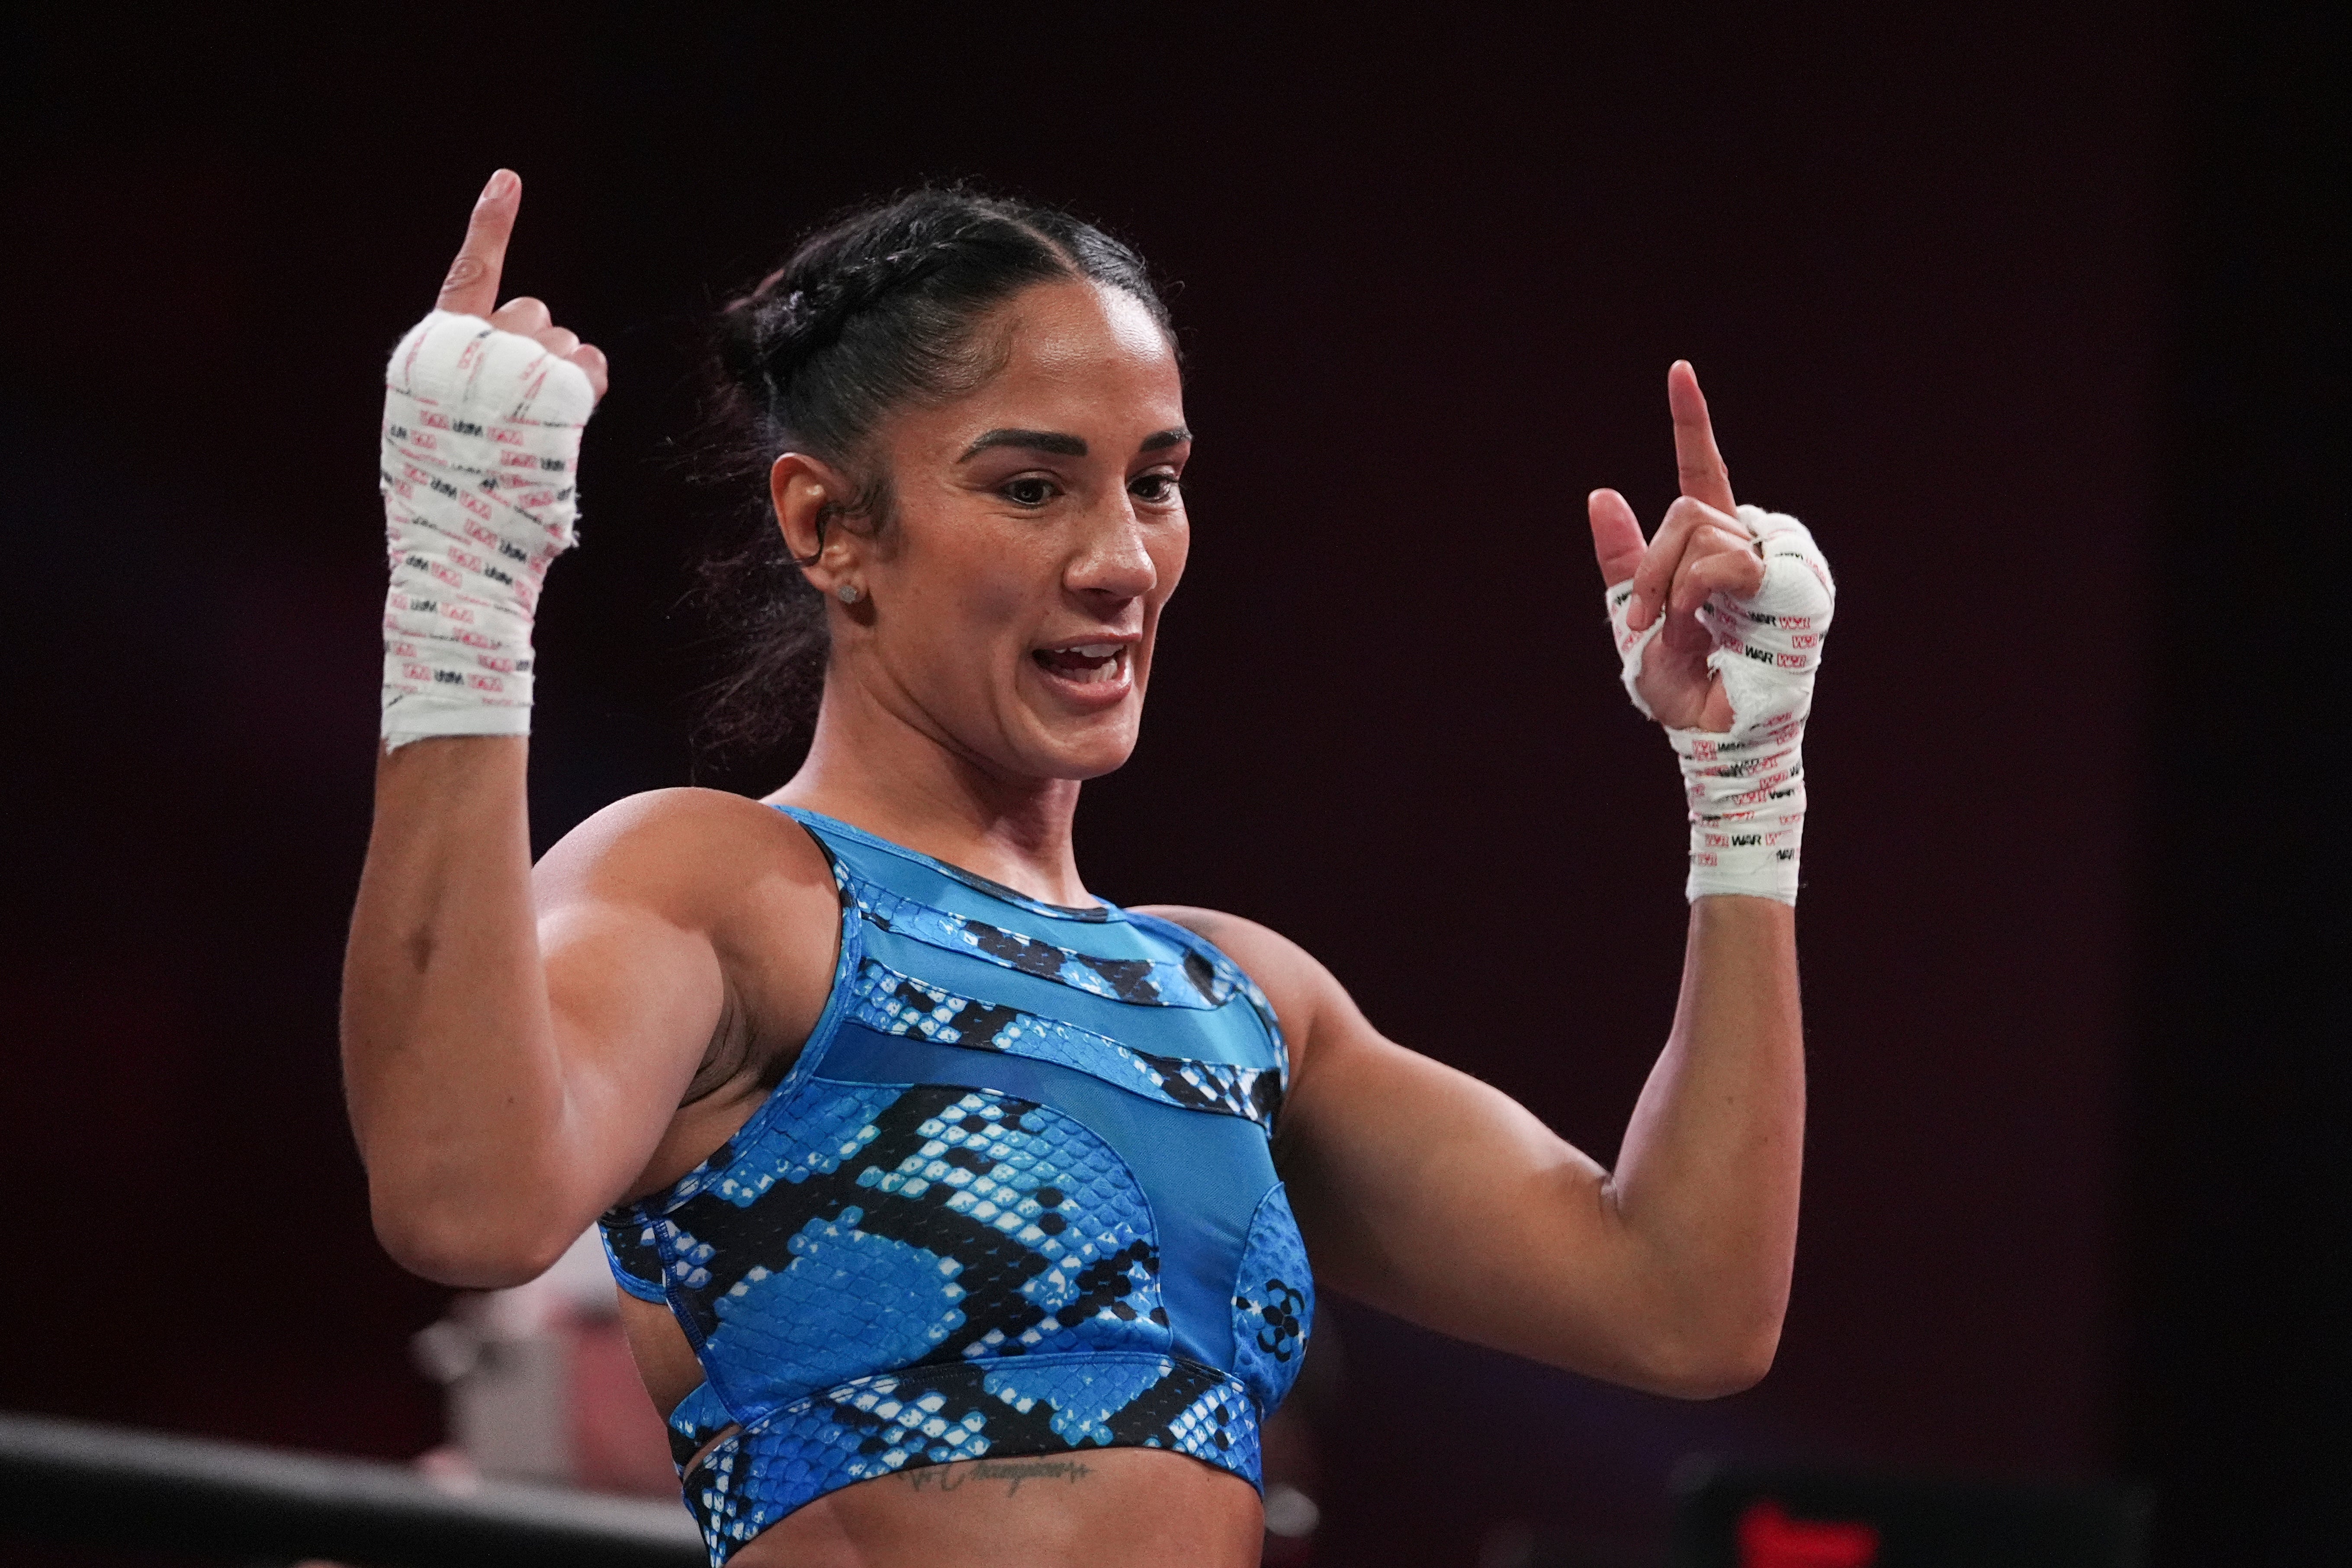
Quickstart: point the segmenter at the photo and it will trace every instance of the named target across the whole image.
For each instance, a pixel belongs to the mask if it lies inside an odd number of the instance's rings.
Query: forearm
[[[519,737],[486,736],[425,740],[386,753],[379,763],[374,824],[349,939],[341,1007],[346,1092],[380,1235],[404,1264],[452,1283],[491,1284],[532,1264],[564,1225],[536,1208],[564,1205],[551,1155],[561,1142],[567,1099],[535,929],[524,783],[527,742]]]
[[[1793,908],[1764,898],[1714,896],[1693,902],[1680,995],[1672,1033],[1638,1100],[1607,1192],[1622,1246],[1641,1283],[1642,1314],[1664,1360],[1727,1369],[1735,1384],[1760,1374],[1777,1342],[1792,1267],[1800,1188],[1805,1094]]]
[[[1805,1093],[1793,918],[1806,798],[1801,745],[1835,590],[1826,562],[1801,522],[1735,503],[1694,374],[1679,362],[1668,375],[1683,493],[1652,540],[1617,491],[1591,496],[1593,542],[1624,683],[1637,709],[1667,727],[1682,768],[1691,825],[1689,939],[1675,1022],[1628,1125],[1612,1174],[1498,1091],[1380,1038],[1319,966],[1292,965],[1281,945],[1262,948],[1286,1030],[1306,1044],[1286,1110],[1293,1205],[1312,1238],[1318,1277],[1428,1326],[1540,1361],[1663,1394],[1704,1397],[1744,1388],[1763,1375],[1776,1349],[1794,1258]]]

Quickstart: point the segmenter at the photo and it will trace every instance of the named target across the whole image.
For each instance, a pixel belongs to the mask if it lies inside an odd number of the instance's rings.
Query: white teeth
[[[1060,679],[1077,684],[1094,684],[1115,681],[1125,674],[1127,648],[1121,642],[1087,645],[1071,645],[1054,651],[1074,662],[1065,663],[1040,649],[1037,659]]]

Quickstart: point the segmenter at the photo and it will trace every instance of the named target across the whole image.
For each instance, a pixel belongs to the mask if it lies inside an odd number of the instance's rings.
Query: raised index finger
[[[1668,391],[1674,426],[1681,494],[1727,513],[1734,511],[1735,504],[1726,466],[1714,439],[1708,410],[1689,362],[1678,361],[1670,368]]]
[[[490,177],[471,214],[466,237],[443,282],[436,304],[441,310],[488,318],[496,305],[505,253],[520,204],[520,178],[510,171],[500,169]]]

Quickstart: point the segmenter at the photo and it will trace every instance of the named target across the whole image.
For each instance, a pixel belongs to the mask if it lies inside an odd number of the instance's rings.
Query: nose
[[[1158,583],[1159,570],[1148,546],[1145,525],[1123,493],[1118,503],[1099,514],[1078,552],[1072,559],[1065,574],[1066,585],[1084,596],[1097,600],[1126,601],[1147,595]]]

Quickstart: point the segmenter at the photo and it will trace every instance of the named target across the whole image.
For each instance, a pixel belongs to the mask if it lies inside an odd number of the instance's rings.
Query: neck
[[[1076,780],[1011,776],[987,765],[929,728],[887,710],[859,686],[829,669],[811,748],[803,766],[770,801],[818,812],[1051,903],[1082,907],[1093,903],[1076,871],[1071,828],[1081,785]]]

